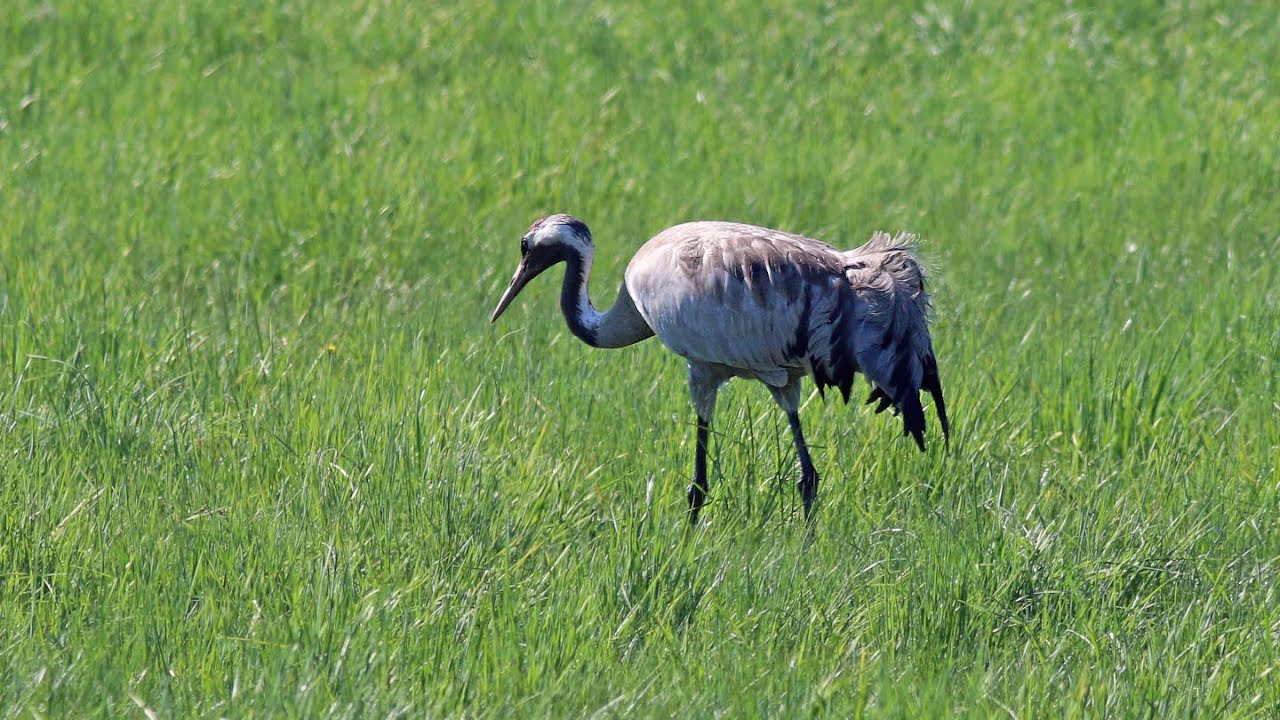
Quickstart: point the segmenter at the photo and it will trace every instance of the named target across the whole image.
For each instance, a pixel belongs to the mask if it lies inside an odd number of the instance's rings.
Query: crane
[[[950,430],[928,323],[930,301],[924,286],[925,274],[914,253],[916,236],[877,232],[861,247],[845,252],[811,238],[747,224],[715,221],[690,222],[670,227],[648,240],[630,260],[615,303],[603,313],[594,307],[587,292],[595,249],[591,232],[582,219],[559,213],[535,221],[521,239],[521,261],[489,320],[495,322],[530,280],[559,263],[566,264],[560,303],[570,331],[588,345],[601,348],[625,347],[656,335],[665,346],[688,361],[688,387],[697,421],[693,480],[687,490],[690,523],[696,524],[708,491],[706,456],[718,390],[729,378],[740,377],[762,381],[787,416],[801,470],[799,488],[807,521],[813,518],[819,479],[804,438],[799,413],[803,377],[811,374],[820,392],[835,386],[848,404],[855,372],[864,374],[872,388],[866,404],[877,403],[876,413],[891,408],[903,418],[903,435],[910,435],[922,452],[925,448],[925,417],[920,398],[921,389],[931,394],[945,440],[949,443]]]

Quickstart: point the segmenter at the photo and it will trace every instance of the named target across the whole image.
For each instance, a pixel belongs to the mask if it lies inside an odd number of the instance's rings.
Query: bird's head
[[[557,214],[540,219],[532,224],[521,240],[521,258],[512,279],[491,316],[491,322],[495,322],[498,318],[529,281],[557,263],[565,261],[572,256],[586,257],[592,253],[592,239],[589,229],[583,221],[568,214]]]

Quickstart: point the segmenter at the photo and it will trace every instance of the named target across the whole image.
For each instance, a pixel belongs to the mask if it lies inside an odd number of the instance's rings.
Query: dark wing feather
[[[924,287],[925,274],[914,254],[914,236],[904,235],[896,238],[877,232],[866,245],[843,254],[847,294],[837,293],[827,319],[832,329],[827,333],[826,356],[813,358],[816,380],[841,387],[845,394],[852,380],[849,365],[866,376],[873,387],[866,404],[877,403],[876,413],[892,407],[902,418],[904,435],[910,435],[919,447],[924,450],[925,419],[919,391],[924,390],[932,394],[945,438],[949,440],[949,427],[935,358],[928,327],[929,299]]]

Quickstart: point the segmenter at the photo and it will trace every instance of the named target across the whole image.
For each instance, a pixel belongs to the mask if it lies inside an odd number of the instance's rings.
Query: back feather
[[[904,435],[911,435],[920,449],[924,449],[925,420],[919,394],[922,389],[932,394],[945,439],[949,444],[949,428],[940,380],[928,328],[930,301],[925,288],[925,273],[915,254],[916,236],[909,234],[891,235],[877,231],[865,245],[842,254],[844,275],[848,285],[837,293],[826,319],[826,354],[813,353],[810,359],[818,386],[836,385],[848,402],[854,371],[861,371],[873,386],[867,404],[879,401],[878,413],[892,406],[903,417]]]

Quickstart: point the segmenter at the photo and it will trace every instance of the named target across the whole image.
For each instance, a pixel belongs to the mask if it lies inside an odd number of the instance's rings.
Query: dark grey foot
[[[798,487],[803,503],[805,516],[806,520],[812,522],[814,518],[817,497],[818,477],[816,472],[802,472],[802,478],[798,483]]]
[[[705,488],[696,481],[688,486],[687,493],[687,497],[689,505],[689,518],[691,526],[697,524],[700,512],[705,502],[706,492]]]

